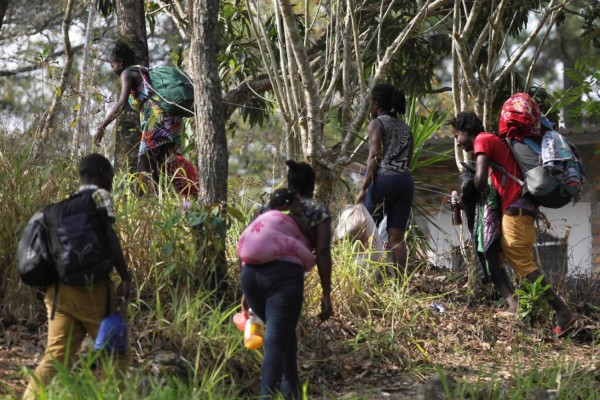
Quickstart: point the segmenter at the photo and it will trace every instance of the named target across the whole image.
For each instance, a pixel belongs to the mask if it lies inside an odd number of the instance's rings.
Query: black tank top
[[[377,175],[392,175],[403,174],[409,172],[409,153],[413,140],[412,133],[409,127],[402,121],[395,117],[385,114],[377,117],[382,124],[383,142],[383,147],[379,167],[377,171]]]

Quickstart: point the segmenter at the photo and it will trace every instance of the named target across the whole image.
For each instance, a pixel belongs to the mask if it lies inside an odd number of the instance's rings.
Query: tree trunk
[[[320,147],[322,143],[322,137],[323,133],[319,94],[314,75],[310,66],[307,52],[303,42],[303,38],[298,28],[292,6],[287,0],[279,0],[279,4],[282,15],[283,22],[293,53],[293,54],[304,89],[305,105],[306,109],[305,114],[308,136],[308,138],[304,152],[307,158],[314,164],[315,160],[319,159],[321,154]]]
[[[118,39],[126,43],[135,53],[137,64],[148,66],[149,60],[144,5],[143,0],[117,0],[116,5],[117,25],[118,29],[117,33]],[[139,115],[128,107],[126,107],[117,120],[116,129],[115,152],[115,167],[122,167],[128,160],[130,169],[135,170],[140,139],[141,135],[140,130]]]
[[[3,22],[4,17],[9,3],[9,0],[0,0],[0,29],[1,29]]]
[[[217,19],[219,7],[219,1],[213,0],[194,4],[193,11],[193,30],[191,50],[192,65],[195,87],[195,102],[196,132],[201,178],[200,198],[202,203],[209,204],[227,201],[228,153],[223,114],[222,97],[216,57],[217,53]]]
[[[56,88],[53,101],[42,123],[40,134],[35,138],[32,153],[32,159],[35,160],[40,157],[42,149],[42,145],[48,138],[53,127],[56,114],[59,105],[67,88],[70,78],[73,60],[73,52],[70,41],[69,32],[72,20],[72,12],[74,4],[74,0],[69,0],[66,6],[65,14],[62,25],[63,40],[65,53],[65,59],[59,86]]]
[[[228,159],[227,142],[222,103],[222,96],[217,61],[217,43],[219,0],[207,0],[200,2],[194,2],[192,8],[191,64],[195,87],[195,98],[196,138],[198,153],[200,177],[200,187],[199,198],[201,203],[205,205],[219,204],[221,213],[225,213],[225,203],[227,199]],[[226,275],[225,238],[222,233],[215,232],[214,225],[208,223],[203,227],[207,231],[203,245],[198,250],[202,252],[199,259],[206,274],[204,278],[209,290],[215,290],[219,299],[226,288],[224,280]]]
[[[79,79],[79,98],[76,121],[78,126],[73,130],[72,149],[72,158],[77,159],[82,154],[86,153],[88,142],[92,138],[85,134],[89,131],[89,122],[83,120],[89,105],[89,96],[86,87],[92,87],[92,82],[93,78],[90,67],[89,46],[92,39],[92,32],[94,24],[95,14],[96,7],[94,3],[90,3],[89,8],[84,41],[84,48],[83,50],[81,71]]]

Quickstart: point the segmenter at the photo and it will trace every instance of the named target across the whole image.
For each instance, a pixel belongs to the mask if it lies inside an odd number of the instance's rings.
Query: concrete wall
[[[592,270],[592,239],[590,219],[592,204],[588,202],[581,202],[572,206],[570,205],[558,210],[543,210],[552,227],[547,232],[558,239],[565,246],[567,261],[567,274],[572,275],[590,274]],[[453,247],[459,246],[461,236],[469,235],[465,226],[451,226],[451,216],[447,208],[433,213],[432,222],[422,218],[418,218],[419,225],[427,236],[432,250],[429,255],[429,261],[439,266],[452,267],[453,259]],[[538,245],[542,257],[544,256],[545,246],[554,244],[548,241]]]
[[[587,150],[584,154],[589,161],[584,164],[586,171],[588,182],[588,186],[592,188],[589,196],[591,204],[590,219],[591,227],[591,231],[593,238],[591,249],[591,257],[592,269],[595,276],[600,276],[600,206],[599,202],[600,198],[600,143],[595,143],[592,148],[594,151]]]

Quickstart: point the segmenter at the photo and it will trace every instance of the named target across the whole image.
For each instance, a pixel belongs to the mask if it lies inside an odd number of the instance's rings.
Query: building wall
[[[584,162],[587,161],[584,165],[588,181],[588,186],[591,188],[589,196],[591,203],[590,221],[591,227],[591,232],[593,239],[591,249],[591,256],[592,270],[594,275],[600,277],[600,206],[599,202],[600,198],[600,143],[596,143],[591,147],[594,151],[587,150],[582,151],[582,157],[585,156]]]
[[[588,202],[580,202],[572,206],[570,205],[558,210],[543,210],[552,227],[547,232],[558,239],[566,248],[568,275],[589,275],[592,271],[592,255],[590,251],[593,239],[591,234],[590,217],[592,204]],[[453,249],[459,246],[461,239],[466,240],[469,236],[466,225],[452,226],[450,210],[446,208],[432,213],[432,218],[428,220],[424,218],[418,218],[417,222],[425,234],[431,247],[428,260],[435,265],[451,268],[453,264]],[[543,258],[545,245],[552,245],[551,241],[537,244]]]

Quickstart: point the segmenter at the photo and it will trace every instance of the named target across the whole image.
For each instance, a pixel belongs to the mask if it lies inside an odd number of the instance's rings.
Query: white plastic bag
[[[349,205],[344,208],[340,214],[335,230],[334,235],[334,240],[341,240],[345,238],[354,241],[358,240],[359,241],[366,245],[373,234],[377,232],[375,222],[363,204],[357,205]]]
[[[372,217],[363,204],[358,205],[349,205],[344,208],[340,214],[334,233],[335,240],[349,239],[353,242],[354,263],[358,265],[368,268],[372,267],[372,262],[389,262],[389,252],[385,250],[384,243],[381,239],[376,225]],[[383,230],[387,239],[387,232],[384,225]]]
[[[390,247],[389,246],[388,240],[387,223],[387,214],[382,220],[377,228],[378,233],[382,244],[384,248]]]

